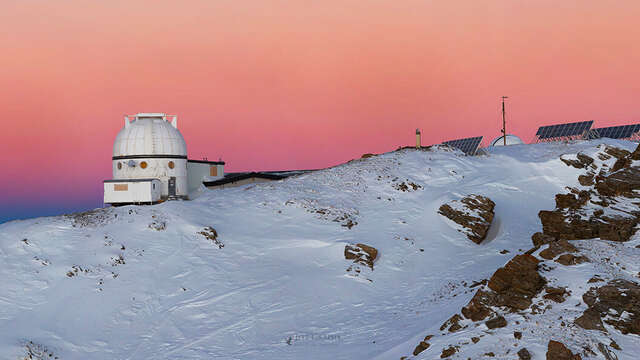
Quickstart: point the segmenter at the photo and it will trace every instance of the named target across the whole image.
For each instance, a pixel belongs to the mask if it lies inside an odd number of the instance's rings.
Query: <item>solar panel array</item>
[[[442,144],[456,148],[468,155],[475,155],[477,149],[481,142],[483,137],[482,136],[478,137],[475,137],[446,141]]]
[[[589,121],[571,123],[561,124],[546,126],[541,126],[536,133],[536,135],[540,140],[545,139],[559,138],[563,137],[580,136],[584,134],[590,129],[593,123],[593,120]]]
[[[593,136],[597,138],[605,138],[620,139],[629,138],[637,132],[640,131],[640,124],[632,124],[634,125],[612,126],[614,127],[597,128],[592,130]]]

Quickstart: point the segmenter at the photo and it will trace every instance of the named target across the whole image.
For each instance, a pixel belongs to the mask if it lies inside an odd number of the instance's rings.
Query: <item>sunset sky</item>
[[[455,138],[484,135],[486,141],[500,135],[500,96],[508,95],[508,131],[530,142],[538,126],[561,122],[593,120],[600,126],[640,122],[640,1],[548,0],[525,1],[509,0],[467,1],[229,0],[170,1],[0,0],[0,105],[2,128],[0,147],[0,221],[102,207],[102,180],[111,178],[112,141],[123,124],[123,115],[141,112],[177,113],[190,157],[226,160],[226,171],[322,168],[340,163],[370,152],[385,152],[414,142],[414,129],[421,128],[425,145]]]

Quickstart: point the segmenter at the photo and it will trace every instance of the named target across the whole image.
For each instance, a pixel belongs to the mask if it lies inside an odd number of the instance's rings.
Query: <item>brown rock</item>
[[[555,210],[551,211],[543,210],[538,213],[543,226],[544,234],[560,239],[572,240],[585,239],[600,238],[604,240],[621,241],[627,241],[635,232],[635,227],[638,223],[638,217],[631,215],[626,217],[620,216],[603,216],[601,212],[588,215],[579,211],[565,210]]]
[[[640,143],[636,149],[635,149],[633,153],[631,153],[630,158],[633,160],[640,160]]]
[[[485,324],[489,329],[500,328],[507,326],[507,322],[503,316],[499,316],[494,318],[493,318],[485,322]]]
[[[597,311],[588,309],[581,316],[574,320],[575,324],[587,330],[597,330],[607,332]]]
[[[522,337],[522,332],[516,331],[514,333],[514,338],[518,339],[519,341]]]
[[[579,175],[578,178],[579,183],[583,186],[590,186],[594,184],[594,175],[593,173],[589,173],[585,175]]]
[[[531,355],[527,349],[526,348],[522,348],[517,353],[520,360],[531,360]]]
[[[480,340],[480,338],[478,337],[472,337],[471,340],[474,344],[479,342]]]
[[[557,194],[555,197],[556,203],[556,207],[561,209],[564,208],[571,208],[576,209],[586,204],[592,195],[587,191],[582,191],[578,193],[578,197],[572,193],[566,194]]]
[[[640,335],[640,285],[623,279],[616,279],[599,288],[592,288],[583,295],[583,299],[589,307],[582,316],[575,320],[576,324],[586,329],[595,329],[605,331],[602,322],[602,318],[606,316],[605,322],[625,334],[631,333],[632,334]]]
[[[596,189],[600,195],[607,196],[620,196],[620,195],[631,198],[638,197],[633,191],[640,189],[640,168],[634,167],[626,167],[599,180],[595,186]]]
[[[565,301],[565,297],[570,293],[565,289],[567,288],[559,287],[555,288],[551,287],[549,287],[545,289],[546,293],[543,297],[543,298],[551,300],[558,303],[561,303]]]
[[[533,234],[532,239],[534,246],[539,246],[557,241],[557,239],[551,236],[545,234],[541,232],[537,232]]]
[[[549,244],[548,248],[541,251],[539,255],[543,258],[549,260],[553,259],[560,254],[570,252],[568,253],[576,252],[578,248],[576,248],[566,240],[560,240]]]
[[[589,260],[587,257],[580,255],[576,256],[572,254],[564,254],[559,257],[554,261],[566,266],[567,266],[580,264],[585,262],[589,262]]]
[[[546,283],[545,279],[538,273],[538,264],[539,260],[528,254],[522,254],[516,256],[503,267],[497,270],[488,282],[488,286],[491,291],[486,291],[482,289],[478,290],[469,303],[462,309],[462,313],[465,317],[474,321],[483,320],[492,313],[491,306],[502,306],[506,307],[512,311],[523,310],[527,308],[531,305],[531,299],[537,295]]]
[[[550,340],[548,344],[548,349],[546,355],[546,360],[581,360],[581,355],[574,355],[563,343],[552,340]]]
[[[441,355],[440,358],[446,358],[456,353],[457,351],[457,349],[455,347],[451,346],[448,348],[443,350]]]
[[[560,159],[562,161],[567,165],[570,166],[580,169],[585,168],[593,163],[594,159],[584,154],[580,153],[576,154],[577,159],[568,159],[561,156]]]
[[[416,356],[420,353],[429,348],[430,346],[430,344],[424,341],[421,341],[416,347],[413,352],[413,355]]]
[[[455,314],[441,325],[440,330],[442,331],[446,329],[450,332],[454,332],[460,330],[462,327],[459,323],[460,320],[463,320],[461,316],[457,314]]]
[[[493,220],[495,203],[490,199],[486,197],[472,194],[465,197],[459,201],[453,201],[440,207],[438,212],[466,229],[466,233],[469,239],[478,244],[484,240]]]
[[[610,146],[606,146],[604,152],[618,159],[624,158],[629,156],[631,154],[629,151],[615,147]]]
[[[373,270],[374,261],[377,257],[378,251],[373,247],[363,244],[359,243],[357,244],[349,244],[345,245],[344,255],[346,260],[352,260],[356,263],[360,263],[369,267]]]

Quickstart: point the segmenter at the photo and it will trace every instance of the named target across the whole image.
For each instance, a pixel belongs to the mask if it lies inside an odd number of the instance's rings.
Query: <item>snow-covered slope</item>
[[[541,229],[538,211],[555,208],[554,194],[565,192],[565,186],[578,186],[577,177],[580,171],[561,162],[560,155],[594,151],[602,142],[632,151],[636,144],[622,141],[602,140],[588,142],[518,145],[490,149],[489,155],[468,157],[459,152],[436,147],[430,151],[402,150],[279,181],[232,189],[206,191],[195,201],[101,209],[87,213],[9,222],[0,227],[0,357],[12,359],[42,353],[63,359],[372,359],[396,359],[409,354],[427,333],[437,333],[441,324],[468,303],[475,291],[470,284],[488,278],[511,258],[532,248],[531,235]],[[477,246],[437,211],[440,205],[469,194],[486,195],[496,203],[495,216],[487,239]],[[354,262],[345,259],[344,250],[347,243],[361,243],[375,247],[379,253],[372,270],[365,266],[346,271]],[[508,341],[480,342],[476,350],[456,354],[451,358],[479,358],[488,348],[513,346],[513,334],[504,334]],[[544,330],[526,340],[535,359],[543,359],[545,345],[554,331]],[[433,344],[434,352],[423,352],[419,357],[438,358],[444,345],[458,340],[444,336]],[[628,354],[640,350],[637,340],[617,340]],[[607,245],[583,245],[598,253],[606,251]],[[638,253],[629,251],[624,260],[637,264]],[[599,271],[595,264],[587,264],[590,273]],[[559,268],[557,278],[565,277]]]

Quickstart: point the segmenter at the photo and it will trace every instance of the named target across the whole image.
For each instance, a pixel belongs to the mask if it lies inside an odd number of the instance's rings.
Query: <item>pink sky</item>
[[[639,1],[527,1],[505,0],[483,1],[331,1],[239,1],[235,0],[169,1],[16,1],[0,1],[0,107],[2,115],[0,218],[26,203],[33,207],[76,204],[86,207],[101,206],[102,179],[110,178],[111,145],[125,114],[156,111],[177,114],[192,158],[225,159],[228,171],[317,168],[337,164],[369,152],[383,152],[413,142],[415,128],[422,128],[424,143],[436,143],[455,138],[484,135],[486,141],[500,134],[499,97],[508,94],[509,131],[530,141],[539,125],[594,119],[598,126],[640,122],[640,25]]]

